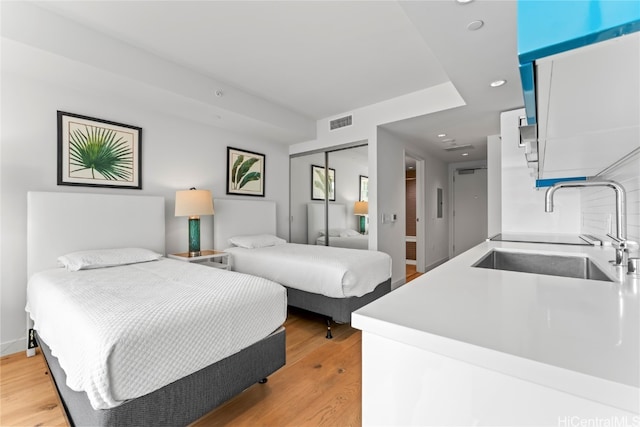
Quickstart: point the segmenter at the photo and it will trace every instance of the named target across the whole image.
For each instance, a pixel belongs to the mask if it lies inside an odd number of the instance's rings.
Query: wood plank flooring
[[[266,384],[256,384],[210,413],[193,423],[192,427],[223,426],[361,426],[361,332],[346,325],[332,325],[333,337],[332,341],[325,338],[326,327],[322,317],[302,310],[290,309],[286,323],[286,365],[271,376]],[[69,426],[41,353],[31,358],[26,358],[24,351],[0,358],[0,426]],[[407,282],[420,275],[415,272],[415,266],[407,266]]]
[[[27,358],[24,351],[0,358],[0,426],[69,426],[67,420],[56,392],[43,357],[39,351],[36,357]]]
[[[287,333],[287,361],[285,366],[271,376],[266,384],[256,384],[193,424],[198,427],[214,426],[361,426],[361,332],[346,325],[332,325],[333,340],[327,340],[324,336],[323,317],[290,308],[289,316],[285,326]]]

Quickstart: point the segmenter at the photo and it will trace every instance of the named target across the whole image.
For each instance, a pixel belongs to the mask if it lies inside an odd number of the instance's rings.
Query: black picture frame
[[[364,201],[368,202],[368,176],[359,175],[359,201]]]
[[[311,165],[311,200],[326,200],[325,181],[325,166]],[[329,172],[329,201],[336,201],[335,174],[335,169],[327,168]]]
[[[99,187],[129,189],[142,189],[142,128],[117,122],[61,111],[57,111],[57,185]]]
[[[241,195],[259,197],[265,197],[265,176],[266,156],[263,154],[232,147],[227,147],[227,195]]]

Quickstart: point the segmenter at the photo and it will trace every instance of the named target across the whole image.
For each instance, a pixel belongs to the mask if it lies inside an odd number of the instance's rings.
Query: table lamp
[[[176,191],[176,195],[175,216],[189,216],[189,234],[188,238],[189,244],[189,257],[201,256],[200,247],[200,216],[205,215],[213,215],[214,213],[212,196],[210,190],[198,190],[192,188],[189,190],[184,190]]]
[[[368,214],[368,202],[364,201],[357,201],[354,205],[354,215],[360,216],[359,223],[359,231],[363,234],[366,230],[366,217]]]

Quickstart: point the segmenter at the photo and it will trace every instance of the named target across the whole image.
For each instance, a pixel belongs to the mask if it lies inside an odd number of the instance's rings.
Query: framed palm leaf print
[[[328,172],[328,177],[325,178],[325,168],[321,166],[312,165],[311,180],[311,200],[325,200],[327,196],[327,188],[330,201],[335,201],[335,169],[327,168]]]
[[[137,189],[142,189],[141,172],[141,143],[142,129],[138,127],[80,115],[58,111],[58,146],[57,185],[86,186]]]
[[[230,147],[227,147],[227,195],[243,195],[264,197],[265,193],[265,155],[253,152]]]

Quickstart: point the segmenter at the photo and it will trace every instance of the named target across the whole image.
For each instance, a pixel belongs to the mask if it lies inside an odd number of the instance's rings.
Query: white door
[[[462,169],[456,171],[454,175],[453,191],[454,195],[454,224],[453,231],[454,237],[453,256],[456,256],[485,240],[487,236],[487,169]]]

